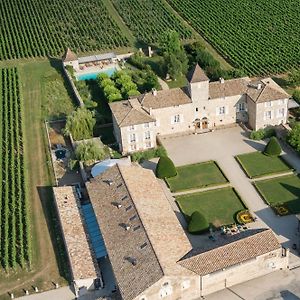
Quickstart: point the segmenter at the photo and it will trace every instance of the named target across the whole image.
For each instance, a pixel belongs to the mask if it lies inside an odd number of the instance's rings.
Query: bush
[[[292,95],[294,100],[298,103],[300,103],[300,90],[296,90],[292,93],[294,94]]]
[[[177,172],[175,167],[174,164],[170,158],[166,156],[162,156],[159,160],[157,165],[156,172],[156,176],[161,179],[173,177],[177,175]]]
[[[276,133],[274,128],[269,126],[264,129],[260,129],[256,131],[252,131],[250,135],[250,139],[255,140],[262,140],[266,138],[271,138],[269,137],[275,136]]]
[[[141,162],[145,160],[148,160],[157,157],[167,156],[167,153],[164,147],[160,146],[158,146],[158,147],[154,149],[150,149],[145,151],[141,151],[133,153],[131,156],[132,161],[136,161]]]
[[[188,229],[189,233],[194,234],[199,234],[208,231],[209,227],[209,224],[205,217],[200,213],[200,212],[196,211],[191,215],[191,217],[190,221],[188,225]]]
[[[279,156],[281,153],[281,147],[276,137],[271,137],[271,138],[268,143],[266,147],[265,146],[264,154],[270,156]]]

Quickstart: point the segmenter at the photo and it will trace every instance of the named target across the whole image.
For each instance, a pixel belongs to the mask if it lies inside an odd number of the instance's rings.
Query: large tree
[[[106,155],[104,149],[100,147],[99,143],[94,142],[96,141],[91,140],[90,141],[82,142],[78,145],[75,151],[76,158],[80,161],[81,161],[88,165],[95,162],[95,161],[104,159]]]
[[[93,129],[95,125],[96,121],[94,117],[94,113],[87,109],[83,107],[79,108],[70,115],[67,118],[67,120],[64,132],[67,136],[71,134],[74,140],[79,140],[91,138],[93,135]]]
[[[296,150],[300,152],[300,123],[298,122],[296,122],[293,126],[293,127],[288,136],[288,141]]]

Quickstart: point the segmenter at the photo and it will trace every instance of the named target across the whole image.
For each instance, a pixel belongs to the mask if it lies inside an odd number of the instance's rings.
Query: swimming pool
[[[101,73],[105,73],[109,76],[112,76],[117,70],[117,68],[113,67],[114,68],[110,68],[105,70],[92,73],[83,74],[81,75],[77,75],[77,80],[96,80],[98,74]]]

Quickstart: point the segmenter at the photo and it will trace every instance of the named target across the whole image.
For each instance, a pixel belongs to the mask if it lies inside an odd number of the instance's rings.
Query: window
[[[196,112],[198,112],[198,108],[196,108]]]
[[[238,103],[238,109],[237,110],[238,112],[245,111],[245,103]]]
[[[151,148],[152,146],[150,141],[149,141],[145,143],[146,148]]]
[[[146,131],[148,132],[145,132],[145,140],[150,140],[151,136],[151,135],[150,131]]]
[[[132,126],[129,126],[129,130],[131,131],[135,130],[135,126],[134,125],[130,125]]]
[[[265,107],[271,107],[272,106],[272,102],[270,100],[269,102],[265,102]]]
[[[180,115],[175,115],[174,118],[174,123],[180,123]]]
[[[285,104],[285,100],[278,100],[278,105],[284,105]]]
[[[280,108],[278,111],[278,117],[282,118],[283,116],[284,118],[285,113],[285,109],[284,108]]]
[[[136,136],[133,132],[133,134],[130,134],[130,143],[136,142]]]
[[[149,123],[145,123],[144,126],[144,128],[149,128],[150,126],[150,124]]]
[[[142,249],[143,249],[147,246],[147,242],[143,243],[140,247]]]
[[[137,150],[136,144],[132,144],[131,146],[130,144],[130,151],[134,151]]]
[[[132,209],[132,205],[128,205],[130,206],[126,207],[126,211],[130,211],[128,210]]]
[[[270,111],[266,111],[265,114],[265,119],[270,120],[268,119],[272,119],[272,112]]]
[[[225,106],[221,107],[219,107],[219,115],[225,114]]]

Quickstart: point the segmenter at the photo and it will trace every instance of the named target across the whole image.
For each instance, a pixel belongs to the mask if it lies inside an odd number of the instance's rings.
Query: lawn
[[[256,182],[255,185],[258,190],[264,199],[269,205],[274,206],[281,204],[285,204],[291,213],[300,213],[300,178],[297,176],[291,175],[289,176],[284,176],[272,179],[265,180]]]
[[[227,178],[223,174],[217,164],[213,161],[209,161],[202,163],[194,164],[177,167],[177,172],[179,173],[175,177],[167,179],[167,182],[172,192],[174,192],[196,188],[206,187],[211,185],[222,184],[228,182]]]
[[[255,178],[267,175],[286,172],[292,169],[281,157],[275,157],[267,156],[260,152],[254,152],[252,153],[239,155],[235,157],[245,171],[249,178]]]
[[[176,197],[176,200],[182,212],[185,216],[188,219],[194,211],[198,211],[204,215],[209,223],[213,224],[215,227],[219,227],[223,225],[228,225],[236,222],[235,220],[235,216],[238,211],[245,209],[244,204],[236,193],[234,189],[230,188],[224,188],[205,192],[198,193],[188,194],[181,196]]]

